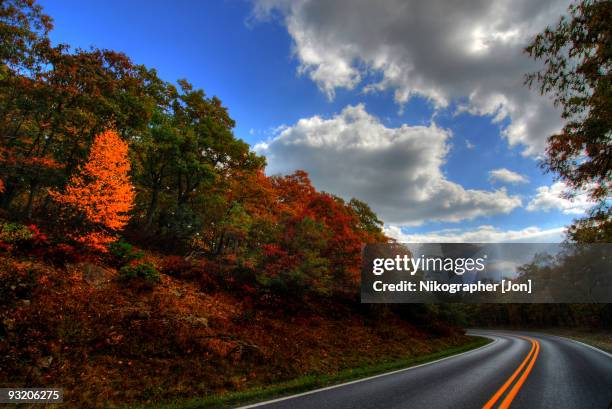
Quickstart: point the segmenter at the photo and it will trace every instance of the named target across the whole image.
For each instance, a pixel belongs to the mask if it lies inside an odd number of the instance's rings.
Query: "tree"
[[[40,168],[40,161],[31,155],[23,160],[17,152],[20,148],[28,149],[22,138],[23,133],[32,128],[32,116],[21,115],[26,110],[35,111],[44,99],[37,84],[37,80],[43,72],[48,61],[46,57],[47,52],[51,49],[48,34],[52,27],[51,18],[42,12],[42,8],[31,0],[8,0],[0,2],[0,171],[5,186],[1,201],[8,204],[20,186],[27,184],[23,175],[16,176],[14,170]],[[37,162],[32,168],[30,158]]]
[[[383,222],[378,217],[374,211],[370,208],[368,204],[353,197],[348,204],[351,210],[356,214],[359,219],[359,228],[367,233],[374,238],[376,242],[381,242],[385,239],[383,231]]]
[[[133,149],[136,159],[137,181],[148,198],[144,220],[144,226],[146,230],[150,229],[159,205],[160,197],[165,187],[169,187],[173,169],[180,155],[178,130],[172,124],[172,118],[166,113],[155,110],[147,131],[133,145]]]
[[[42,12],[42,7],[31,0],[3,0],[0,4],[0,65],[4,68],[8,68],[14,71],[21,72],[32,70],[37,63],[36,51],[38,47],[48,44],[47,34],[53,27],[51,18]],[[2,69],[2,74],[8,73]]]
[[[151,115],[153,98],[145,93],[143,74],[147,73],[142,67],[134,66],[125,55],[111,51],[94,49],[87,51],[70,52],[66,46],[49,47],[42,44],[36,47],[36,64],[28,63],[31,69],[18,71],[7,65],[3,66],[8,73],[4,81],[0,81],[0,99],[3,103],[0,109],[0,175],[5,183],[6,189],[0,200],[5,210],[15,206],[29,218],[44,206],[36,208],[35,203],[49,203],[45,194],[49,187],[63,185],[76,167],[83,163],[95,135],[105,129],[113,126],[123,137],[145,127]]]
[[[353,200],[348,204],[341,198],[315,189],[306,172],[299,170],[290,175],[268,177],[275,201],[257,210],[249,206],[251,233],[249,237],[250,252],[255,255],[256,275],[260,284],[279,292],[288,291],[297,295],[303,295],[309,292],[320,295],[354,296],[358,282],[361,263],[361,247],[362,243],[385,242],[389,241],[382,232],[382,223],[365,203]],[[270,195],[257,195],[269,202]],[[259,228],[265,233],[253,234]],[[260,223],[263,218],[269,222]]]
[[[49,201],[47,189],[63,185],[76,167],[84,162],[95,134],[112,126],[124,138],[147,125],[155,99],[144,86],[150,76],[144,67],[135,65],[123,54],[109,50],[92,49],[86,50],[71,50],[69,46],[62,44],[52,46],[48,35],[52,27],[52,20],[34,0],[2,0],[0,4],[0,175],[5,187],[0,197],[0,206],[14,214],[24,215],[28,219],[37,214],[44,215]]]
[[[250,150],[248,145],[234,136],[231,129],[235,124],[217,97],[208,98],[203,90],[196,90],[185,80],[178,81],[178,87],[158,79],[153,69],[145,74],[145,90],[157,102],[149,126],[131,137],[131,147],[134,155],[136,180],[139,186],[138,209],[143,215],[144,232],[172,241],[179,247],[198,237],[209,236],[212,231],[218,230],[219,225],[234,205],[228,192],[235,184],[232,180],[247,173],[255,173],[264,166],[264,159]],[[217,249],[222,250],[222,240]]]
[[[130,170],[130,164],[128,156],[128,145],[119,137],[115,131],[106,131],[96,136],[86,164],[73,175],[63,193],[52,192],[51,196],[69,216],[69,227],[76,227],[76,233],[71,233],[72,238],[95,249],[103,250],[107,244],[115,239],[114,235],[126,225],[129,219],[129,213],[133,204],[135,193],[128,174]]]
[[[549,137],[544,168],[555,173],[571,188],[570,196],[584,190],[595,203],[588,218],[576,221],[570,229],[570,238],[581,241],[612,241],[612,206],[611,202],[612,172],[612,3],[608,1],[583,0],[569,7],[569,17],[563,16],[554,28],[545,28],[525,50],[534,60],[544,60],[544,69],[527,75],[526,82],[530,87],[537,83],[542,94],[552,94],[556,105],[562,106],[562,117],[567,121],[562,131]]]

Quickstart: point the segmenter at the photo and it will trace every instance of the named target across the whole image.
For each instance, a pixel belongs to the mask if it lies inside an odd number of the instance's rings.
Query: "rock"
[[[48,356],[40,358],[36,361],[37,367],[42,368],[48,368],[50,367],[53,360],[53,357],[51,356]]]
[[[114,275],[114,271],[98,265],[87,262],[80,263],[67,265],[68,273],[80,273],[85,281],[92,287],[100,288],[110,281]]]
[[[3,324],[6,329],[6,330],[10,331],[14,330],[16,321],[17,320],[8,318],[3,320]]]
[[[181,317],[180,319],[186,322],[195,327],[208,327],[209,325],[208,319],[204,317],[199,317],[191,315],[187,315],[189,316]]]

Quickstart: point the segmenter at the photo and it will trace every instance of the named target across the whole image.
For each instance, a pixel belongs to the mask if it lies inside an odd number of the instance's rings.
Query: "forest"
[[[48,37],[52,21],[30,0],[5,3],[3,33],[2,97],[0,177],[2,182],[1,204],[5,219],[4,235],[27,235],[38,229],[47,235],[50,249],[57,244],[104,253],[123,235],[132,242],[178,255],[222,259],[244,274],[251,273],[261,287],[323,294],[331,292],[336,284],[356,280],[355,262],[362,243],[385,240],[379,220],[366,203],[353,199],[347,202],[331,194],[315,191],[306,173],[297,170],[293,175],[266,177],[264,160],[231,132],[235,124],[220,99],[205,94],[185,80],[178,80],[178,87],[159,78],[154,70],[133,63],[127,56],[107,49],[73,50],[67,45],[52,45]],[[12,223],[31,225],[29,230]]]
[[[176,399],[232,391],[318,373],[327,374],[395,359],[408,359],[469,344],[462,331],[432,318],[438,309],[417,310],[418,321],[386,308],[372,308],[359,304],[360,251],[364,243],[387,241],[378,217],[363,200],[347,200],[315,189],[305,172],[298,170],[289,175],[265,175],[266,161],[232,133],[235,123],[221,100],[181,79],[174,84],[161,79],[154,69],[139,65],[120,52],[94,48],[84,50],[50,42],[53,21],[34,0],[10,0],[0,3],[0,368],[0,385],[58,385],[66,389],[66,399],[85,407]],[[77,386],[91,384],[87,391]]]

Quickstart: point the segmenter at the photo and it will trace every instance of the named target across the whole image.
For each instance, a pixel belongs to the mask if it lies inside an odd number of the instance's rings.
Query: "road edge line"
[[[517,332],[529,334],[533,336],[541,335],[553,337],[569,341],[580,344],[603,354],[612,359],[612,353],[606,351],[594,346],[578,340],[563,336],[545,332],[525,330],[501,329],[497,330],[491,329],[485,329],[471,328],[466,330],[466,332],[475,331],[479,331],[486,332],[486,331],[502,333],[506,332],[507,333]],[[485,335],[474,334],[479,336],[483,336]]]
[[[488,347],[492,346],[499,342],[499,338],[494,338],[493,336],[483,335],[476,335],[494,340],[493,342],[483,345],[475,349],[472,349],[455,355],[451,355],[437,360],[393,371],[371,376],[366,378],[362,378],[347,382],[300,393],[298,394],[287,396],[243,406],[236,407],[236,409],[250,409],[265,405],[279,402],[325,391],[349,385],[374,379],[407,371],[433,364],[446,360],[457,357]]]
[[[574,339],[561,336],[553,335],[559,338],[571,341],[582,345],[601,353],[605,355],[609,358],[612,358],[612,354],[608,352],[594,346]]]
[[[528,330],[522,332],[534,335],[541,335],[553,337],[573,342],[589,348],[603,354],[609,358],[612,358],[612,353],[606,351],[594,346],[584,342],[575,339],[560,335],[544,332],[533,332]],[[503,333],[503,330],[499,331]]]

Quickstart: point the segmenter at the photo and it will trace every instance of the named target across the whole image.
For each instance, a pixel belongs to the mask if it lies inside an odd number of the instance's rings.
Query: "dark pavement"
[[[472,330],[471,334],[491,337],[493,342],[481,348],[435,362],[380,376],[250,406],[269,409],[327,408],[332,409],[356,408],[373,409],[399,408],[440,409],[483,408],[503,385],[508,384],[489,408],[503,408],[608,409],[612,401],[612,355],[600,351],[570,340],[549,335],[523,332]]]

